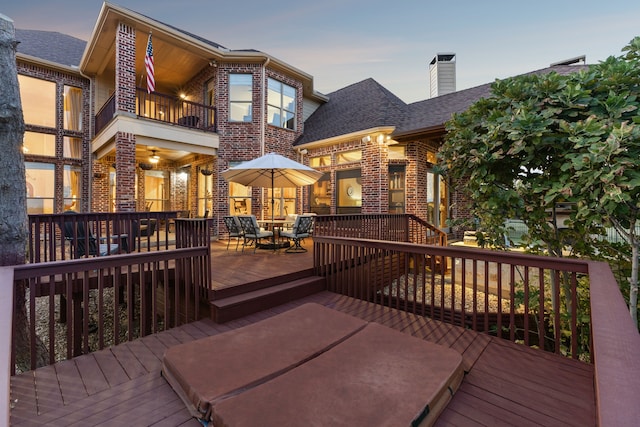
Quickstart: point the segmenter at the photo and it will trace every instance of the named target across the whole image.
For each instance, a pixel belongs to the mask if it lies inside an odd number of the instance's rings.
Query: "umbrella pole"
[[[277,248],[276,246],[274,222],[274,207],[275,203],[274,196],[274,173],[275,173],[274,169],[271,169],[271,183],[272,195],[271,199],[272,225],[272,242],[274,250],[274,252]]]

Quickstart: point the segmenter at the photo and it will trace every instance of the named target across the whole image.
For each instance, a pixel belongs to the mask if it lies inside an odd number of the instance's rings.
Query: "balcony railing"
[[[178,97],[154,92],[150,94],[144,89],[136,88],[136,116],[152,120],[168,123],[188,128],[205,130],[211,132],[217,132],[216,107],[200,104],[182,99]],[[116,111],[115,98],[113,94],[103,106],[95,117],[95,134],[99,133],[113,118]]]

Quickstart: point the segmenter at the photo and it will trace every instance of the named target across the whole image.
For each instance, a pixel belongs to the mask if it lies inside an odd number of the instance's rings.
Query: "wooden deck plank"
[[[167,347],[163,342],[159,339],[158,334],[155,334],[144,337],[140,340],[155,356],[159,360],[161,360]]]
[[[38,411],[36,397],[36,386],[34,376],[35,374],[33,370],[19,375],[12,376],[10,380],[11,400],[13,408],[11,411],[12,420],[20,422],[31,419]]]
[[[534,386],[529,383],[506,381],[492,374],[474,368],[465,378],[464,382],[482,388],[486,391],[509,399],[510,405],[504,405],[508,408],[512,408],[514,412],[519,411],[522,406],[535,409],[540,413],[556,419],[556,425],[577,426],[595,425],[595,421],[592,414],[586,414],[580,404],[572,405],[565,401],[560,401],[549,395],[547,389]],[[503,370],[507,361],[503,358],[498,366]],[[551,377],[550,381],[555,380]]]
[[[140,340],[137,340],[123,344],[124,346],[128,347],[130,351],[134,354],[136,358],[146,371],[147,372],[153,372],[159,370],[161,367],[161,360]]]
[[[496,426],[505,425],[523,427],[532,426],[540,426],[540,420],[533,421],[515,413],[509,411],[502,407],[495,405],[475,396],[466,393],[462,390],[458,390],[455,401],[450,402],[446,409],[460,413],[462,412],[473,413],[473,420],[487,426]]]
[[[146,375],[148,372],[147,370],[132,352],[130,347],[125,345],[119,345],[111,348],[112,353],[120,365],[122,366],[128,377],[132,379],[142,375]]]
[[[591,377],[573,375],[563,370],[558,368],[558,365],[564,366],[564,360],[550,361],[548,363],[542,364],[527,352],[522,352],[519,346],[492,345],[487,347],[486,356],[482,360],[478,362],[477,368],[485,371],[493,372],[493,365],[489,362],[492,358],[505,357],[509,360],[517,361],[517,368],[509,371],[501,370],[495,373],[497,376],[514,375],[519,380],[536,383],[543,387],[548,388],[550,392],[556,391],[563,395],[571,395],[577,390],[587,392],[593,392],[594,388],[593,381],[593,366],[591,370]],[[556,379],[550,384],[548,380],[551,377]]]
[[[509,408],[511,413],[516,413],[520,416],[538,425],[553,426],[558,425],[558,420],[545,414],[538,410],[527,406],[517,405],[507,397],[496,394],[471,384],[463,382],[451,403],[445,411],[454,410],[461,413],[467,413],[472,417],[476,417],[475,409],[471,407],[460,405],[456,406],[452,404],[460,398],[464,401],[464,395],[457,396],[462,392],[495,407],[505,411]]]
[[[152,391],[158,387],[166,384],[166,381],[158,375],[151,374],[137,378],[86,398],[80,401],[77,401],[65,406],[60,405],[54,409],[47,412],[38,417],[33,417],[28,425],[44,425],[48,426],[53,425],[67,426],[72,423],[84,419],[92,414],[101,413],[109,418],[109,410],[113,411],[117,411],[119,405],[134,399],[136,395]]]
[[[109,388],[108,382],[101,370],[93,354],[88,354],[74,359],[75,363],[83,382],[88,395],[92,395]]]
[[[109,348],[92,353],[111,387],[127,382],[130,379],[125,371]]]
[[[43,413],[64,405],[61,391],[58,382],[54,366],[47,366],[35,371],[36,396],[38,409],[38,414]]]

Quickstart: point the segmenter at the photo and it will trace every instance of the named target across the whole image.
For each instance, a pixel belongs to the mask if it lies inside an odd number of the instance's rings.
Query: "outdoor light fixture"
[[[363,137],[361,141],[364,143],[368,143],[371,142],[371,138],[368,134],[367,136]]]
[[[303,155],[306,155],[308,152],[308,150],[306,149],[299,149],[299,153]]]
[[[152,154],[149,159],[149,162],[155,164],[159,163],[160,157],[161,156],[157,155],[156,150],[151,150]]]

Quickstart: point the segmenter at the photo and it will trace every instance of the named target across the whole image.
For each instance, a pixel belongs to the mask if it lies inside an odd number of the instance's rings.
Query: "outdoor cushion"
[[[366,325],[366,321],[314,304],[307,304],[273,317],[239,329],[175,346],[166,350],[163,360],[162,372],[174,389],[180,395],[194,415],[199,418],[209,419],[212,404],[221,399],[262,383],[310,359],[351,335]]]
[[[214,426],[280,426],[289,425],[312,426],[393,426],[432,425],[461,383],[464,373],[460,354],[449,348],[422,340],[372,322],[363,330],[326,352],[277,378],[216,404],[213,413]]]

